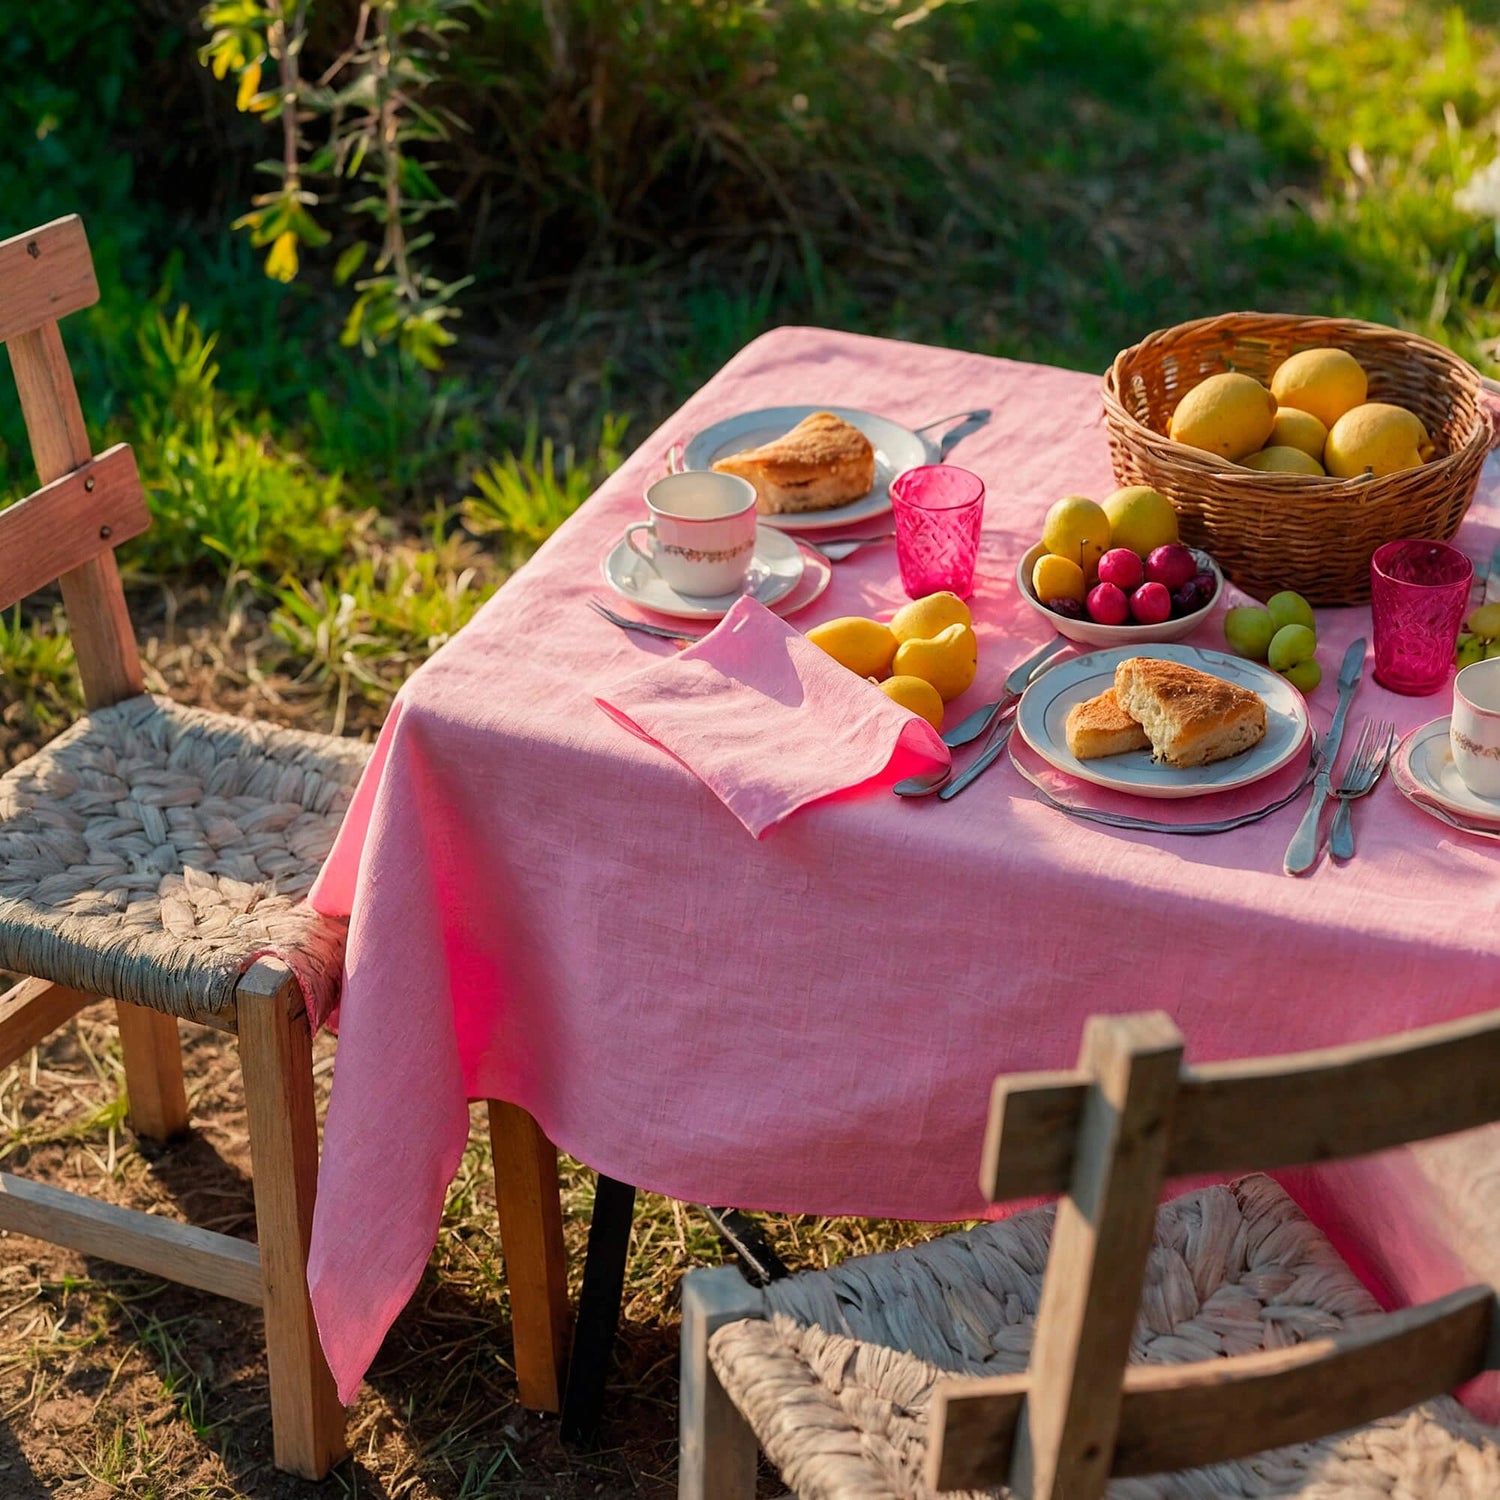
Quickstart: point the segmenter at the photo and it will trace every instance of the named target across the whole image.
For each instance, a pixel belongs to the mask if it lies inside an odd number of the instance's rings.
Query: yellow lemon
[[[1240,460],[1241,466],[1264,472],[1319,476],[1326,474],[1323,466],[1317,459],[1301,449],[1289,446],[1269,446]]]
[[[890,630],[899,643],[914,638],[930,638],[954,623],[968,625],[973,621],[968,606],[955,594],[949,591],[941,591],[910,602],[899,609],[890,622]]]
[[[1347,412],[1337,420],[1330,431],[1325,451],[1328,473],[1341,478],[1352,478],[1368,473],[1377,478],[1419,466],[1432,456],[1434,448],[1420,419],[1403,407],[1385,403],[1364,403]]]
[[[1173,412],[1168,433],[1171,440],[1211,452],[1234,461],[1263,447],[1271,432],[1277,401],[1267,389],[1249,375],[1225,372],[1208,378],[1187,392]]]
[[[944,712],[944,702],[937,690],[924,679],[910,675],[891,676],[879,685],[880,689],[895,702],[925,720],[936,730],[941,731]]]
[[[946,702],[960,695],[972,684],[977,670],[977,640],[971,626],[954,623],[932,638],[908,640],[900,644],[891,663],[894,676],[916,676],[930,684]]]
[[[1355,358],[1344,350],[1331,348],[1314,348],[1292,355],[1277,368],[1271,379],[1271,389],[1277,403],[1310,413],[1330,429],[1348,411],[1365,401],[1368,387],[1366,374]]]
[[[1042,532],[1042,542],[1048,553],[1069,559],[1090,579],[1095,575],[1099,559],[1111,544],[1110,524],[1104,510],[1093,500],[1080,496],[1067,496],[1055,502],[1048,510]]]
[[[1088,584],[1082,569],[1068,558],[1045,553],[1035,562],[1031,581],[1036,598],[1044,603],[1057,598],[1069,598],[1083,604],[1088,591]]]
[[[807,632],[807,638],[841,664],[862,677],[882,677],[890,666],[898,644],[889,627],[884,623],[860,617],[840,617],[814,627]]]
[[[1288,447],[1300,450],[1321,463],[1328,428],[1320,419],[1310,413],[1288,405],[1279,404],[1266,447]]]
[[[1102,507],[1110,523],[1112,547],[1127,548],[1144,558],[1157,547],[1179,542],[1177,515],[1169,499],[1155,490],[1142,486],[1131,486],[1120,489],[1103,501]]]

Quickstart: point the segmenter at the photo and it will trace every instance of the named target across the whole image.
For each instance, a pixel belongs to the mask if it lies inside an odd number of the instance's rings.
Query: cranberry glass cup
[[[972,594],[985,494],[984,482],[974,473],[959,467],[939,464],[914,467],[898,475],[890,485],[896,531],[896,545],[902,585],[913,600],[945,589],[965,599]]]
[[[1452,667],[1457,634],[1466,609],[1473,572],[1472,563],[1461,551],[1443,542],[1424,540],[1395,540],[1378,547],[1372,558],[1372,615],[1376,680],[1389,690],[1408,695],[1434,694],[1446,684]]]

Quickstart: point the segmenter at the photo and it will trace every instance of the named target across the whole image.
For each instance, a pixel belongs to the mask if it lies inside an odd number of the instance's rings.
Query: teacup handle
[[[635,537],[635,533],[644,530],[654,535],[653,523],[649,521],[633,524],[628,527],[624,537],[630,549],[654,568],[656,564],[654,552],[638,544]]]

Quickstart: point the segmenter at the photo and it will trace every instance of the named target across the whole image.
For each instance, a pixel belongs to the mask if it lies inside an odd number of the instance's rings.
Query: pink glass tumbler
[[[907,595],[914,599],[947,589],[963,599],[972,595],[985,494],[984,482],[974,473],[959,467],[939,464],[914,467],[895,477],[890,487],[895,522],[897,554],[902,583]]]
[[[1372,616],[1376,680],[1387,689],[1410,696],[1435,693],[1447,683],[1452,666],[1457,635],[1467,604],[1473,572],[1472,563],[1461,551],[1443,542],[1413,539],[1390,541],[1376,550],[1372,559]]]

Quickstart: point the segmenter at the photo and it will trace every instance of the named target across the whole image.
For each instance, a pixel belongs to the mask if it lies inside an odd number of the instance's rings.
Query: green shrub
[[[476,493],[463,500],[462,513],[465,523],[478,536],[498,536],[510,542],[513,562],[519,562],[552,534],[621,462],[623,438],[629,419],[605,413],[592,463],[580,463],[570,443],[559,454],[550,438],[539,439],[535,425],[528,428],[520,453],[510,452],[472,475]]]
[[[343,488],[339,477],[320,474],[275,438],[266,419],[247,423],[216,389],[218,367],[210,361],[216,339],[204,335],[182,306],[171,320],[160,314],[141,330],[141,386],[132,401],[133,432],[153,517],[153,526],[124,552],[131,564],[152,573],[186,575],[208,570],[234,577],[274,576],[291,567],[316,571],[342,553],[350,521],[341,511]]]

